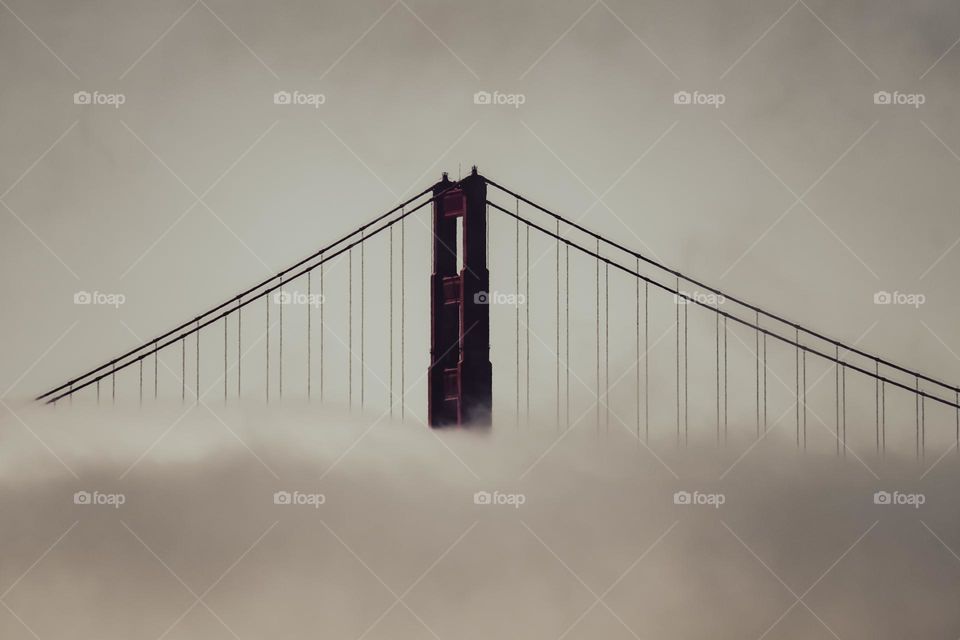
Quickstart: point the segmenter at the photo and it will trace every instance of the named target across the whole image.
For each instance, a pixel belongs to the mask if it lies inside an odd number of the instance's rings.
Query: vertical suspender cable
[[[640,360],[640,286],[641,278],[636,278],[635,283],[636,290],[635,293],[636,351],[636,362],[635,366],[636,384],[636,434],[639,443],[640,437],[641,413],[640,397],[641,399]],[[639,272],[639,260],[637,257],[635,267],[637,272]]]
[[[566,357],[565,386],[566,408],[566,426],[568,429],[571,425],[570,406],[571,402],[570,395],[570,278],[569,245],[565,245],[565,297],[565,314],[566,336],[566,345],[565,349]]]
[[[802,367],[803,375],[802,379],[803,391],[803,397],[802,414],[803,418],[802,422],[803,426],[803,448],[806,452],[807,444],[807,432],[806,428],[807,422],[807,380],[806,376],[807,368],[807,353],[805,349],[802,354]]]
[[[142,407],[143,401],[143,362],[142,358],[139,362],[139,406]]]
[[[644,285],[644,403],[645,419],[644,423],[645,433],[645,442],[649,443],[649,410],[650,406],[649,399],[649,281],[644,280]]]
[[[352,395],[353,379],[352,375],[353,355],[353,344],[352,340],[353,332],[352,307],[353,290],[352,279],[352,247],[347,251],[348,259],[348,407],[352,412]]]
[[[840,455],[840,374],[839,351],[839,347],[835,345],[835,403],[836,445],[836,454]]]
[[[764,332],[762,341],[763,351],[763,422],[764,434],[768,429],[768,415],[767,411],[768,383],[767,360],[767,334]]]
[[[597,433],[599,433],[601,421],[600,420],[600,389],[601,381],[600,376],[601,358],[600,349],[600,262],[599,258],[600,252],[599,239],[596,242],[596,253],[598,257],[595,264],[596,294],[596,316],[595,320],[596,338],[596,395],[597,399],[595,415]]]
[[[324,336],[325,332],[324,311],[326,304],[324,290],[324,263],[321,261],[319,269],[320,269],[320,348],[320,378],[319,382],[320,390],[320,400],[322,404],[324,400],[324,369],[325,365],[324,354]]]
[[[111,397],[112,404],[115,404],[116,396],[116,363],[114,362],[112,366],[111,377],[111,389],[112,399]]]
[[[515,422],[518,429],[520,422],[520,390],[521,386],[520,377],[520,306],[516,304],[515,311],[515,338],[516,352],[515,356],[516,360],[516,395]],[[518,296],[520,292],[520,230],[519,207],[519,199],[517,199],[515,206],[517,214],[515,230],[515,290]]]
[[[723,316],[723,369],[724,373],[723,396],[723,410],[724,414],[723,423],[724,437],[723,435],[724,445],[727,443],[728,431],[728,366],[727,317]]]
[[[683,305],[684,323],[684,342],[683,346],[684,364],[684,446],[689,445],[689,386],[688,333],[688,316],[689,304]]]
[[[760,342],[759,319],[759,312],[755,312],[755,323],[758,328],[755,333],[755,346],[756,368],[756,431],[757,437],[759,440],[760,432],[760,364],[761,360],[760,355]]]
[[[405,233],[406,217],[401,219],[400,225],[401,253],[400,258],[401,266],[400,279],[400,304],[401,308],[400,345],[400,389],[401,393],[400,402],[400,416],[401,422],[405,422],[405,397],[406,393],[405,380]],[[403,215],[403,208],[401,212]]]
[[[182,402],[185,402],[185,359],[186,339],[185,335],[181,340],[181,388]]]
[[[681,332],[680,319],[680,308],[681,300],[679,288],[679,277],[676,277],[675,292],[674,298],[675,308],[676,343],[675,347],[676,363],[676,443],[678,447],[680,443],[680,395],[681,391],[680,384],[680,336]]]
[[[921,430],[921,459],[925,459],[925,396],[921,396],[920,399]]]
[[[389,229],[389,285],[388,289],[389,307],[388,319],[389,345],[389,379],[388,400],[389,412],[391,420],[393,419],[394,406],[394,352],[393,343],[394,329],[393,316],[394,294],[394,257],[393,253],[394,237],[394,227],[391,225]]]
[[[605,416],[605,429],[609,432],[610,414],[610,387],[609,364],[609,263],[605,263],[604,268],[604,319],[605,323],[604,338],[604,370],[605,390],[604,394]]]
[[[265,367],[266,375],[265,384],[266,401],[269,405],[270,391],[270,377],[269,373],[270,355],[270,295],[264,296],[266,309],[266,354]]]
[[[237,310],[238,329],[237,334],[237,394],[238,400],[241,396],[241,379],[242,357],[242,308],[240,305],[240,298],[238,297],[237,301],[238,305]]]
[[[800,359],[799,336],[799,329],[795,327],[795,408],[796,430],[796,442],[798,449],[800,445],[800,405],[801,401],[800,388]]]
[[[531,303],[530,292],[530,227],[525,224],[525,239],[526,243],[525,250],[525,289],[526,293],[525,300],[525,313],[526,337],[525,341],[526,359],[525,367],[526,389],[526,421],[529,425],[530,417],[530,307]]]
[[[158,342],[154,342],[154,393],[155,401],[158,396]]]
[[[876,452],[878,455],[880,451],[880,392],[879,369],[879,361],[875,359],[875,428]]]
[[[920,455],[920,413],[919,379],[918,376],[915,380],[915,387],[917,391],[915,394],[915,446],[916,458],[919,459]]]
[[[716,445],[720,446],[721,411],[720,402],[721,371],[720,370],[720,315],[715,313],[715,340],[716,362]]]
[[[96,394],[97,404],[99,407],[100,401],[100,381],[101,380],[97,379],[96,384]]]
[[[311,331],[313,302],[312,293],[312,271],[308,271],[307,274],[307,399],[310,400],[312,388],[312,340]]]
[[[195,338],[196,346],[196,378],[195,382],[196,396],[196,404],[199,404],[200,400],[200,392],[199,394],[200,386],[200,322],[198,318],[197,322],[196,339]]]
[[[224,403],[226,404],[228,397],[228,319],[229,315],[227,314],[223,316],[224,334]]]
[[[278,321],[279,325],[278,356],[278,399],[282,401],[283,391],[283,309],[285,305],[283,295],[283,279],[281,275],[279,282],[280,287],[279,312],[278,310],[279,317]]]
[[[879,435],[880,443],[879,447],[881,456],[885,458],[886,448],[886,381],[881,381],[880,386],[879,409]]]
[[[847,439],[846,416],[847,416],[846,403],[846,386],[845,382],[846,378],[846,368],[844,364],[841,370],[842,398],[842,413],[843,435],[843,457],[845,458],[847,454],[847,447],[846,443]]]
[[[555,306],[556,332],[555,353],[557,354],[556,363],[555,387],[556,409],[555,407],[556,426],[559,431],[560,426],[560,330],[560,250],[561,244],[559,238],[560,234],[559,219],[556,222],[556,234],[558,238],[555,245],[556,270],[555,279]]]
[[[361,231],[360,258],[360,365],[360,408],[362,413],[365,406],[365,372],[366,368],[365,361],[365,244],[364,239],[365,231]]]

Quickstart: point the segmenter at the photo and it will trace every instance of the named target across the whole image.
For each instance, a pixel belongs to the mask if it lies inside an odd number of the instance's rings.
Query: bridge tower
[[[489,273],[487,265],[486,182],[474,166],[472,172],[455,187],[446,174],[433,188],[435,199],[433,203],[433,271],[431,277],[431,361],[428,374],[428,421],[431,427],[472,424],[489,425],[492,403],[492,368],[489,358],[490,321],[487,294],[489,287]]]

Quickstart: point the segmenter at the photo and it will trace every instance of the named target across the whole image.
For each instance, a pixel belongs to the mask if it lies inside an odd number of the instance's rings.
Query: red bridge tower
[[[492,403],[492,368],[489,358],[490,325],[488,300],[489,274],[487,267],[486,180],[474,169],[455,189],[447,174],[433,188],[434,197],[443,194],[433,202],[433,272],[431,278],[431,360],[428,379],[428,421],[431,427],[474,424],[489,425]]]

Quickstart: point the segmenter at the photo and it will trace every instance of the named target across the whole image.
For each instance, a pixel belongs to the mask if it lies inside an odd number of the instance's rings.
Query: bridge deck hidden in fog
[[[627,419],[613,417],[645,443],[651,435],[651,301],[655,295],[672,299],[674,356],[669,371],[653,374],[659,382],[669,381],[674,398],[655,397],[661,405],[669,403],[678,444],[688,442],[690,397],[707,398],[718,445],[727,441],[731,397],[729,339],[735,329],[750,332],[750,371],[734,374],[734,380],[753,379],[748,400],[754,406],[757,438],[770,428],[767,381],[792,382],[790,416],[794,423],[796,444],[806,449],[809,400],[808,364],[827,368],[815,382],[833,373],[831,434],[838,454],[847,452],[848,376],[871,382],[873,438],[878,453],[886,449],[888,396],[912,399],[913,444],[919,457],[926,451],[928,404],[949,412],[953,442],[960,443],[960,389],[800,325],[690,277],[552,211],[478,173],[475,167],[469,175],[453,182],[447,177],[286,269],[159,336],[49,390],[36,399],[54,405],[82,393],[116,397],[116,379],[123,371],[139,375],[139,401],[160,395],[158,364],[161,351],[179,351],[181,370],[178,393],[186,403],[188,338],[196,354],[196,398],[200,400],[201,331],[212,335],[222,324],[224,352],[223,371],[224,398],[233,379],[240,397],[243,356],[241,340],[244,310],[263,299],[267,317],[265,402],[270,402],[271,388],[283,398],[283,339],[284,287],[305,278],[308,295],[314,290],[314,272],[318,272],[321,297],[324,289],[324,264],[345,255],[349,262],[346,309],[306,306],[306,369],[306,396],[335,404],[364,407],[365,330],[370,319],[389,315],[389,414],[406,418],[406,334],[427,324],[407,321],[405,286],[429,286],[430,354],[427,380],[427,422],[430,426],[489,425],[494,417],[494,373],[491,361],[491,300],[489,263],[492,216],[504,216],[509,237],[492,239],[498,250],[513,249],[514,265],[498,258],[494,269],[516,269],[513,296],[521,299],[521,254],[526,262],[524,304],[513,301],[514,342],[493,347],[515,352],[515,392],[498,398],[517,421],[530,410],[531,360],[530,296],[553,311],[547,339],[533,334],[553,356],[552,367],[536,370],[535,385],[552,391],[553,416],[559,427],[570,428],[593,412],[598,424],[610,421],[610,352],[631,357],[630,384],[636,411]],[[573,299],[596,308],[586,333],[592,340],[575,339],[574,348],[594,347],[589,383],[573,370],[577,382],[594,388],[591,410],[575,417],[571,411],[571,308]],[[365,247],[383,235],[389,236],[389,311],[367,312],[365,294]],[[406,275],[406,222],[430,206],[431,222],[416,220],[432,233],[432,274]],[[324,314],[345,313],[349,319],[346,362],[327,363],[323,348]],[[530,288],[530,234],[552,244],[549,257],[556,265],[553,286]],[[711,318],[712,345],[690,351],[690,308]],[[573,291],[570,277],[572,260],[585,260],[593,275],[590,291]],[[332,398],[323,386],[330,367],[347,372],[347,398]],[[690,392],[691,355],[711,369],[711,388]],[[614,321],[630,320],[630,335],[611,337],[610,301],[620,305]],[[780,363],[792,360],[793,374],[781,378],[768,360],[768,343],[776,348]],[[271,306],[279,317],[279,342],[272,362],[269,336]],[[236,369],[227,365],[227,339],[235,325]],[[319,315],[320,351],[314,355],[314,315]],[[400,276],[394,277],[394,245],[398,245]],[[279,384],[271,384],[270,363],[279,368]],[[354,335],[354,313],[359,305],[359,341]],[[361,371],[357,393],[354,378],[355,359]],[[621,280],[610,293],[611,270]],[[319,394],[314,378],[319,367]]]

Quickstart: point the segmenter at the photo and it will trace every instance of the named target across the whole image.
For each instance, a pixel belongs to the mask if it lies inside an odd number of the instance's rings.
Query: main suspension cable
[[[425,189],[398,205],[289,267],[193,318],[157,337],[130,350],[119,356],[64,383],[36,397],[38,401],[50,397],[71,386],[77,386],[73,391],[78,391],[110,374],[97,375],[99,372],[141,352],[146,350],[152,345],[160,343],[197,322],[224,309],[236,299],[241,299],[268,285],[279,276],[283,276],[298,269],[314,260],[319,256],[346,242],[363,231],[381,222],[432,191],[432,186]],[[449,191],[460,186],[460,181],[452,183],[439,193],[419,204],[411,212],[435,201]],[[178,341],[180,336],[175,336],[166,345]],[[203,326],[222,317],[218,316],[205,322]],[[404,214],[388,225],[401,220],[408,214]],[[269,293],[273,288],[260,293],[256,297]],[[136,361],[136,359],[122,365],[126,367]],[[80,385],[76,384],[88,378],[93,378]],[[340,249],[333,255],[339,255],[344,249]],[[56,399],[68,394],[60,394]],[[302,275],[302,271],[293,278]],[[351,246],[358,244],[354,242]]]
[[[706,290],[716,295],[785,325],[798,328],[800,331],[834,346],[841,347],[846,351],[871,360],[876,359],[875,355],[863,351],[851,345],[847,345],[791,321],[781,316],[767,311],[697,280],[688,277],[680,272],[600,235],[528,199],[492,180],[487,178],[486,183],[509,195],[522,201],[549,216],[556,218],[583,233],[625,253],[635,257],[660,270]],[[960,392],[960,387],[952,385],[898,365],[883,359],[879,359],[883,365],[955,392]],[[939,399],[943,403],[955,406],[954,403]],[[938,398],[926,393],[924,397]],[[857,367],[849,366],[854,370],[861,370]]]
[[[635,277],[640,278],[662,290],[684,299],[687,303],[710,309],[756,332],[790,345],[794,344],[793,339],[782,336],[769,329],[762,327],[758,323],[743,319],[729,312],[718,309],[700,300],[680,292],[669,286],[650,278],[599,254],[594,250],[577,244],[563,237],[561,241],[587,255]],[[872,378],[874,373],[857,365],[839,361],[838,355],[828,353],[807,345],[802,345],[800,349],[837,365],[842,364],[846,368]],[[952,397],[948,400],[922,390],[918,391],[903,383],[887,377],[882,377],[882,381],[894,387],[902,389],[955,409],[960,408],[960,404],[955,403]],[[550,237],[555,237],[553,231],[528,220],[521,219],[512,212],[488,200],[488,205],[510,217],[521,220],[527,225]],[[839,349],[835,344],[835,352]],[[806,333],[814,335],[811,331]]]
[[[457,187],[458,183],[453,183],[442,192],[435,195],[431,198],[422,202],[366,235],[367,239],[373,237],[393,225],[401,222],[427,205],[442,197],[449,190]],[[158,343],[158,348],[162,349],[184,339],[198,330],[197,328],[191,328],[165,342],[162,341],[180,329],[199,321],[195,319],[183,325],[179,328],[151,341],[147,345]],[[360,241],[355,241],[325,256],[322,262],[310,266],[293,275],[290,279],[296,279],[323,263],[338,258],[358,245]],[[108,371],[73,387],[72,391],[64,392],[45,401],[51,402],[95,384],[110,376],[112,372]],[[262,298],[266,297],[278,289],[277,284],[262,290],[255,295],[245,300],[238,300],[238,309],[251,304]],[[232,308],[199,323],[198,327],[202,328],[210,325],[227,315],[233,312]],[[131,365],[148,356],[150,352],[148,351],[139,355],[117,367],[117,371]],[[136,350],[123,356],[116,358],[107,365],[118,363]],[[276,280],[277,276],[272,276],[268,282]],[[83,378],[87,378],[94,373],[89,372]],[[48,392],[43,398],[50,396],[52,392]],[[369,223],[364,227],[369,227],[373,223]],[[93,371],[100,371],[103,367]],[[356,231],[351,236],[356,235]],[[206,317],[209,313],[201,317]],[[287,270],[282,273],[291,271]]]

